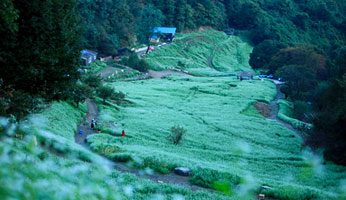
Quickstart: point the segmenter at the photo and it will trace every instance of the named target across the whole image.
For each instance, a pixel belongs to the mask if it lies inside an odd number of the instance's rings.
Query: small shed
[[[241,72],[237,74],[236,73],[237,79],[244,80],[252,80],[253,78],[253,73],[245,71],[243,71]]]
[[[176,31],[176,28],[174,27],[155,27],[154,30],[154,34],[151,38],[151,40],[156,41],[161,40],[167,42],[172,42],[174,39]]]
[[[86,66],[87,66],[95,61],[97,57],[97,52],[96,52],[89,50],[82,50],[81,53],[81,58],[83,61],[83,65]]]

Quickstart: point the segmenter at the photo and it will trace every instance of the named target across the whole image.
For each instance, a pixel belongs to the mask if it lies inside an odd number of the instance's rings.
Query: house
[[[253,74],[250,72],[243,71],[241,72],[237,74],[236,73],[237,79],[244,80],[252,80],[253,78]]]
[[[87,66],[96,60],[97,54],[96,52],[89,50],[82,50],[81,53],[81,58],[83,61],[83,65],[86,66]]]
[[[100,57],[100,60],[103,62],[109,62],[113,61],[113,57],[111,56],[108,56],[104,57]]]
[[[174,39],[176,31],[176,28],[174,27],[155,27],[154,30],[154,35],[149,39],[154,42],[159,42],[160,40],[166,42],[172,42]]]

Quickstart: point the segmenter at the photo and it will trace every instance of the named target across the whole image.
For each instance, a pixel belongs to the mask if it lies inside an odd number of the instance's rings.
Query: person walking
[[[126,131],[122,130],[122,137],[125,137],[125,132]]]
[[[93,118],[91,121],[91,129],[94,129],[95,125],[95,122]]]

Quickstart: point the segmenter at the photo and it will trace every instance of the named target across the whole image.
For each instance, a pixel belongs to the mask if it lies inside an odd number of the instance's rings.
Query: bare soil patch
[[[271,116],[271,109],[269,105],[265,103],[261,102],[258,102],[253,104],[257,110],[258,112],[259,113],[265,117],[267,118]]]

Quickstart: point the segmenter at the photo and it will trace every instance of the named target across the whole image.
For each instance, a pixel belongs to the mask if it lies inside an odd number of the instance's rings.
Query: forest
[[[236,29],[235,34],[247,39],[254,48],[250,56],[250,66],[259,73],[272,74],[283,79],[288,84],[281,90],[294,104],[294,111],[298,119],[313,124],[315,128],[307,131],[307,144],[315,148],[324,148],[325,158],[339,164],[346,165],[346,46],[346,1],[342,0],[173,0],[45,0],[3,0],[0,6],[0,55],[0,115],[9,117],[14,121],[19,121],[29,114],[38,111],[43,102],[50,102],[71,99],[73,89],[81,77],[77,71],[79,64],[79,57],[81,49],[90,49],[98,52],[102,55],[116,55],[118,49],[138,46],[147,40],[146,31],[148,16],[155,16],[155,22],[157,26],[177,27],[177,32],[186,33],[195,31],[202,27],[209,27],[221,31],[230,27]]]

